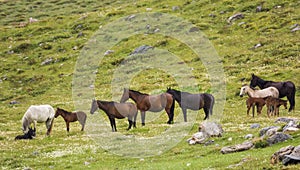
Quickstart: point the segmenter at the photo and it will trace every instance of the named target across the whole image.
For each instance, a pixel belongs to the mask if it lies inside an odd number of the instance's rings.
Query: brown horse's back
[[[131,103],[114,103],[116,111],[114,112],[114,116],[119,119],[125,118],[126,117],[131,116],[136,113],[137,113],[137,108],[135,104]]]

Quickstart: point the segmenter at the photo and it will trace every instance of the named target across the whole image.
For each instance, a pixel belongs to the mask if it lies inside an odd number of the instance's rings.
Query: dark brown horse
[[[85,113],[81,111],[75,112],[69,112],[60,108],[57,108],[56,112],[54,117],[56,118],[60,115],[62,116],[66,123],[67,130],[69,133],[69,123],[72,122],[79,121],[79,123],[80,123],[82,127],[81,131],[83,131],[85,126],[86,119],[87,117]]]
[[[254,87],[258,86],[262,89],[273,86],[274,87],[278,89],[279,93],[279,98],[282,98],[286,96],[290,104],[289,112],[293,110],[294,110],[295,104],[295,98],[296,88],[294,83],[290,81],[280,82],[266,81],[257,76],[253,74],[252,73],[252,78],[250,83],[250,87],[254,88]]]
[[[175,99],[180,106],[182,110],[184,118],[184,121],[187,122],[187,114],[186,116],[187,109],[195,110],[199,110],[203,108],[204,112],[205,112],[205,116],[204,120],[210,117],[208,116],[211,115],[212,115],[214,103],[214,97],[210,94],[207,93],[193,94],[186,92],[182,92],[174,89],[168,88],[167,91],[167,93],[172,94]]]
[[[115,120],[115,118],[120,119],[122,119],[126,117],[128,118],[129,126],[127,130],[131,129],[132,125],[134,126],[132,127],[136,127],[136,123],[137,109],[136,105],[132,103],[119,103],[111,101],[105,101],[95,100],[93,99],[92,101],[90,113],[92,114],[99,108],[105,112],[109,119],[111,124],[112,130],[114,132],[118,131],[117,130]]]
[[[122,103],[126,101],[130,98],[137,104],[138,111],[139,109],[141,113],[142,126],[143,125],[144,127],[145,123],[145,112],[148,111],[155,112],[159,112],[164,109],[168,115],[169,119],[167,123],[170,124],[173,122],[174,112],[174,100],[172,95],[167,93],[164,93],[156,95],[151,95],[143,93],[125,88],[124,89],[123,95],[120,101]]]
[[[261,113],[261,111],[264,105],[266,104],[265,99],[266,98],[254,98],[250,97],[246,100],[247,110],[247,115],[249,115],[249,111],[251,108],[252,106],[252,115],[254,118],[254,108],[256,105],[257,110],[257,114],[260,115]]]

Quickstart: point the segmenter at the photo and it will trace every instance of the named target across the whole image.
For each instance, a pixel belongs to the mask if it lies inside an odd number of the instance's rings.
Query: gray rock
[[[53,58],[49,58],[45,60],[40,64],[43,65],[48,65],[52,63],[53,63]]]
[[[260,127],[260,124],[259,123],[255,123],[251,125],[250,126],[251,129],[255,129]]]
[[[221,137],[223,132],[224,132],[221,125],[215,122],[214,122],[204,121],[206,122],[202,122],[199,126],[199,131],[204,133],[208,135],[206,136],[213,137]]]
[[[298,26],[294,28],[290,31],[292,32],[299,31],[300,30],[300,26]]]
[[[260,130],[259,135],[261,137],[265,135],[268,130],[276,128],[280,128],[276,126],[269,126],[271,127],[266,127]]]
[[[227,19],[227,22],[230,24],[234,21],[238,19],[240,19],[244,18],[244,15],[242,13],[239,13],[235,14],[231,16]]]
[[[18,104],[20,103],[15,100],[12,101],[10,101],[9,104],[13,105]]]
[[[173,6],[172,9],[174,11],[176,11],[180,9],[178,6]]]
[[[284,147],[280,149],[281,150],[275,152],[271,157],[271,162],[272,164],[276,164],[282,161],[285,157],[287,155],[291,154],[294,149],[294,146],[289,145],[289,146]]]
[[[190,145],[197,144],[197,143],[200,144],[204,143],[207,138],[208,138],[207,134],[206,134],[202,132],[198,132],[196,133],[189,139],[187,141]]]
[[[253,134],[247,134],[247,136],[246,134],[244,138],[247,139],[252,139],[253,138]]]
[[[114,51],[112,50],[107,50],[104,54],[104,56],[106,56],[112,53],[114,53]]]
[[[276,132],[275,134],[271,136],[266,140],[269,146],[270,146],[277,143],[286,141],[287,140],[291,138],[291,136],[287,134],[285,134],[281,132]]]
[[[291,154],[287,155],[285,155],[285,157],[282,161],[283,165],[298,164],[300,163],[300,145],[296,147],[295,147],[292,152]]]
[[[251,149],[254,145],[251,141],[247,141],[241,144],[236,144],[238,145],[224,147],[221,149],[221,153],[224,154],[235,152],[238,152]]]
[[[287,118],[281,117],[283,118],[279,118],[274,122],[277,123],[281,123],[279,122],[288,123],[291,121],[296,122],[298,122],[298,119],[291,118]]]
[[[143,45],[139,47],[134,50],[130,55],[142,53],[144,53],[150,49],[153,49],[154,47],[146,45]]]

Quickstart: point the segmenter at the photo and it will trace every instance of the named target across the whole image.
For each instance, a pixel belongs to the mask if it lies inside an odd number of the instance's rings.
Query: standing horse
[[[136,105],[132,103],[119,103],[111,101],[105,101],[95,100],[93,99],[92,101],[90,113],[92,114],[99,108],[105,112],[108,117],[109,118],[113,133],[117,131],[116,127],[115,118],[120,119],[124,119],[122,118],[128,117],[129,126],[127,130],[131,129],[132,125],[135,127],[136,127],[136,123],[137,109]]]
[[[159,112],[164,109],[168,115],[169,119],[167,123],[170,124],[173,122],[174,112],[174,105],[175,103],[172,95],[167,93],[163,93],[158,95],[151,95],[143,93],[137,91],[124,88],[124,91],[122,97],[120,101],[122,103],[126,101],[130,98],[137,104],[138,111],[139,109],[141,113],[142,126],[146,125],[145,124],[145,112],[148,111],[155,112]]]
[[[279,96],[279,91],[274,87],[270,87],[260,90],[254,90],[247,85],[243,85],[240,90],[240,97],[244,97],[242,96],[246,94],[250,97],[255,98],[264,98],[270,96],[276,98],[280,97]]]
[[[171,94],[175,99],[180,106],[182,110],[184,118],[184,121],[187,122],[187,114],[186,116],[187,109],[195,110],[199,110],[203,108],[204,112],[205,112],[205,116],[204,120],[210,117],[208,116],[211,115],[212,115],[214,103],[214,98],[211,94],[203,93],[197,94],[193,94],[186,92],[182,92],[174,89],[168,88],[167,91],[167,93]]]
[[[261,113],[261,111],[264,105],[266,104],[265,99],[266,98],[254,98],[250,97],[246,100],[247,110],[247,115],[249,115],[249,111],[251,108],[252,106],[252,115],[254,118],[254,108],[256,105],[257,110],[257,114],[260,115]]]
[[[30,125],[32,122],[34,125],[34,129],[36,129],[36,125],[37,121],[39,123],[45,122],[46,123],[47,133],[45,134],[50,135],[51,129],[52,129],[55,112],[55,111],[52,106],[48,105],[31,105],[25,113],[22,119],[22,128],[24,133],[27,133]]]
[[[68,133],[69,131],[69,123],[72,122],[79,121],[79,123],[80,123],[82,127],[81,131],[85,131],[84,130],[86,119],[87,117],[85,113],[81,111],[75,112],[69,112],[65,110],[58,108],[57,109],[54,117],[56,118],[60,115],[62,116],[66,123],[67,131]]]
[[[254,87],[259,86],[260,89],[264,89],[268,87],[272,86],[278,89],[279,93],[279,98],[282,98],[286,96],[290,104],[289,112],[293,110],[294,110],[295,104],[295,98],[296,88],[294,83],[290,81],[280,82],[266,81],[253,74],[252,73],[252,78],[250,83],[250,87]]]

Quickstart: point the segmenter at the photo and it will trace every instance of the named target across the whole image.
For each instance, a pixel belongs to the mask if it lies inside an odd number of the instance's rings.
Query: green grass
[[[34,169],[81,169],[85,168],[98,169],[224,169],[228,168],[237,169],[299,169],[299,165],[285,167],[281,164],[271,165],[270,160],[271,155],[282,147],[289,145],[299,145],[299,133],[292,134],[293,139],[270,147],[262,148],[236,153],[222,155],[219,150],[224,146],[233,145],[245,141],[244,136],[249,133],[258,135],[260,129],[250,129],[251,123],[260,123],[262,127],[273,125],[276,118],[267,118],[265,107],[262,115],[253,118],[246,115],[245,98],[241,99],[237,94],[242,84],[249,83],[251,73],[255,73],[264,79],[276,81],[290,80],[296,84],[296,107],[294,112],[288,113],[285,109],[280,109],[280,116],[299,118],[300,111],[300,78],[299,31],[291,32],[290,26],[300,22],[300,5],[298,0],[265,0],[263,12],[256,13],[255,8],[261,1],[235,1],[231,0],[221,1],[208,0],[194,1],[181,1],[177,0],[163,1],[96,1],[92,0],[86,1],[80,0],[72,1],[66,0],[36,1],[12,1],[0,0],[0,90],[0,149],[1,155],[0,159],[1,169],[23,169],[27,167]],[[223,137],[214,138],[215,144],[207,146],[201,145],[189,146],[186,141],[198,129],[198,125],[204,117],[203,110],[199,111],[196,120],[189,133],[175,146],[153,157],[128,158],[116,155],[102,148],[88,135],[88,131],[81,132],[79,123],[71,123],[70,133],[67,133],[63,119],[59,117],[55,121],[51,137],[45,137],[45,124],[37,124],[37,138],[30,141],[14,141],[14,137],[22,133],[20,120],[28,107],[33,104],[48,104],[68,110],[75,110],[72,93],[74,71],[78,57],[82,55],[81,51],[98,30],[122,17],[137,13],[152,12],[162,12],[177,16],[192,23],[205,33],[219,55],[224,68],[226,85],[226,101],[220,122],[225,130]],[[205,65],[187,45],[171,37],[155,34],[139,34],[122,40],[111,49],[115,52],[104,57],[101,62],[96,74],[95,85],[95,95],[97,99],[109,100],[113,97],[111,84],[114,72],[131,52],[136,48],[142,45],[150,45],[158,49],[166,50],[179,58],[192,70],[193,78],[197,80],[195,87],[184,87],[185,91],[193,92],[198,91],[211,93],[212,89]],[[179,88],[179,84],[172,75],[158,69],[145,69],[133,78],[129,87],[143,92],[156,94],[165,91],[167,87]],[[117,120],[118,131],[126,136],[151,137],[161,134],[171,126],[166,124],[167,115],[162,111],[154,121],[148,123],[142,128],[139,121],[136,129],[126,131],[128,124],[125,119]],[[226,21],[228,17],[240,11],[246,16],[242,19],[236,20],[230,26]],[[37,18],[39,22],[31,23],[24,27],[20,27],[20,23],[28,22],[30,17]],[[175,115],[182,119],[181,110],[176,103]],[[47,65],[40,65],[44,61],[51,58],[52,62]],[[251,49],[254,45],[259,43],[263,44],[261,48]],[[14,99],[20,103],[12,106],[8,103]],[[88,121],[92,121],[92,116],[88,114]],[[197,113],[189,111],[191,120],[191,114]],[[101,110],[98,114],[105,115]],[[176,5],[178,10],[172,10]],[[239,81],[245,77],[245,82]],[[215,17],[209,15],[214,13]],[[232,137],[232,141],[227,140]]]

